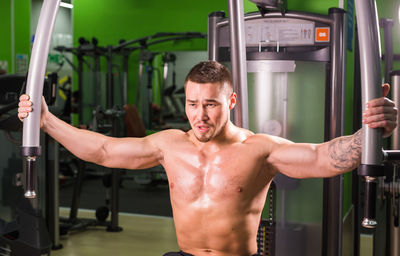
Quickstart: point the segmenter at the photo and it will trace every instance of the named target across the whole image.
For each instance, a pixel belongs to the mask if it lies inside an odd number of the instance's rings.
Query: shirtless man
[[[143,138],[112,138],[86,130],[81,130],[64,123],[49,112],[47,107],[43,102],[41,122],[41,128],[75,155],[86,161],[113,168],[139,169],[152,167],[160,164],[164,167],[169,181],[170,195],[178,244],[182,252],[165,254],[176,255],[250,256],[257,253],[256,237],[261,214],[271,180],[277,172],[296,178],[330,177],[353,170],[360,162],[361,142],[361,130],[351,136],[341,137],[322,144],[296,144],[284,139],[263,134],[254,134],[248,130],[237,127],[230,122],[230,111],[235,106],[236,96],[232,88],[232,79],[228,70],[216,61],[200,62],[189,73],[185,82],[186,104],[186,113],[192,129],[187,132],[176,130],[165,130]],[[373,128],[382,127],[386,137],[396,128],[397,110],[391,101],[383,97],[369,102],[369,108],[364,115],[364,122]],[[21,120],[26,117],[33,107],[27,95],[21,95],[18,116]],[[383,85],[384,96],[387,96],[389,85]]]

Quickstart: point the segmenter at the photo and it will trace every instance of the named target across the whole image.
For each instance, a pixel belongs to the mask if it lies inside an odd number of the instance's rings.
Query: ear
[[[390,90],[390,85],[386,83],[382,85],[383,97],[386,97],[388,94]]]
[[[230,97],[229,100],[229,110],[232,110],[234,107],[236,103],[237,96],[235,92],[233,92]]]

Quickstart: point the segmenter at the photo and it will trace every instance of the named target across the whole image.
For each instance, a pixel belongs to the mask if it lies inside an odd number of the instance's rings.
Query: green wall
[[[394,24],[393,29],[393,50],[395,54],[400,54],[400,31],[399,10],[400,2],[397,0],[377,0],[378,16],[381,18],[385,18],[392,19]],[[394,61],[394,69],[399,70],[400,68],[400,61],[396,61],[395,63]],[[383,41],[381,45],[383,55],[385,52],[384,45]],[[383,34],[381,34],[381,40],[383,40]]]
[[[15,54],[24,54],[28,55],[30,51],[29,27],[30,23],[30,0],[4,0],[0,2],[0,18],[1,16],[0,28],[2,33],[0,43],[0,60],[6,60],[8,63],[8,72],[11,73],[15,68],[15,64],[13,70],[12,63],[12,27],[11,16],[12,2],[14,2],[14,44]]]
[[[30,0],[14,0],[15,10],[15,54],[25,54],[29,55],[30,53]]]
[[[0,30],[2,34],[0,42],[0,60],[4,60],[8,62],[8,72],[12,71],[11,70],[11,12],[10,14],[11,6],[11,2],[12,1],[9,0],[5,1],[0,1],[0,15],[1,19],[0,26]]]
[[[90,1],[82,1],[74,1],[74,27],[75,43],[81,35],[87,37],[96,36],[103,45],[112,44],[116,44],[120,38],[132,39],[153,34],[157,32],[177,32],[194,31],[207,32],[207,15],[213,11],[226,9],[226,1],[207,0],[199,1],[182,1],[178,0],[164,1],[114,0],[116,1],[97,1],[95,5]],[[195,49],[205,50],[206,44],[195,45]]]
[[[182,1],[178,0],[166,1],[119,0],[113,1],[97,1],[95,4],[91,1],[74,1],[74,45],[78,45],[78,41],[80,37],[90,38],[95,37],[99,40],[99,45],[103,46],[110,45],[116,45],[120,39],[131,40],[154,34],[158,32],[186,32],[190,31],[207,33],[207,20],[208,14],[214,11],[226,10],[226,1],[205,0],[201,1]],[[185,42],[181,41],[174,43],[166,43],[149,48],[152,50],[157,51],[190,50],[201,50],[205,51],[207,48],[207,39],[193,39]],[[138,70],[138,51],[131,53],[129,64],[130,68],[129,78],[130,84],[128,94],[128,102],[135,103],[136,97],[136,92],[135,85],[138,78],[137,74]]]

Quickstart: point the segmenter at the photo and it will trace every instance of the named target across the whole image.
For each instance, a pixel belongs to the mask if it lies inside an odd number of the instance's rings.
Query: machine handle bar
[[[388,162],[393,163],[400,162],[400,150],[385,150],[383,151],[384,157],[384,162]]]

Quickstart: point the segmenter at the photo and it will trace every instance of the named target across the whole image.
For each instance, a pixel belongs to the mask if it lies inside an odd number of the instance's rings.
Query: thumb
[[[383,97],[386,97],[388,94],[390,90],[390,85],[387,83],[383,84],[382,87]]]

